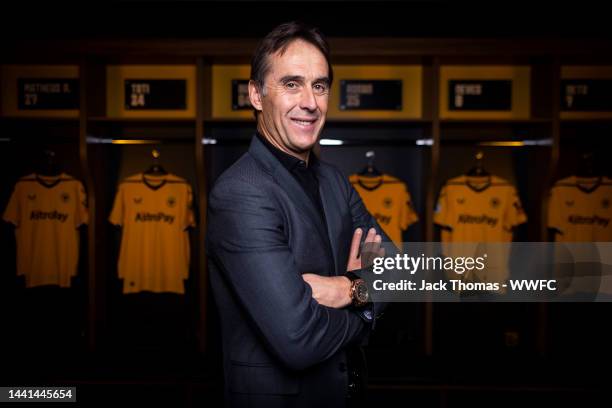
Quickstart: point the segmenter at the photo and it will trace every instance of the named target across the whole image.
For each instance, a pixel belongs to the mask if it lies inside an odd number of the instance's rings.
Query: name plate
[[[54,110],[79,109],[79,80],[75,78],[20,78],[17,80],[18,96],[18,110]]]
[[[362,110],[374,110],[401,111],[403,102],[402,99],[402,80],[363,80],[340,80],[340,102],[339,107],[341,111]]]
[[[510,111],[512,108],[512,80],[471,80],[449,80],[448,84],[449,88],[449,93],[448,108],[452,111]]]
[[[187,106],[187,81],[182,79],[124,79],[125,99],[125,110],[186,110]]]
[[[589,112],[606,111],[612,111],[612,79],[567,79],[561,81],[561,109],[565,111]]]

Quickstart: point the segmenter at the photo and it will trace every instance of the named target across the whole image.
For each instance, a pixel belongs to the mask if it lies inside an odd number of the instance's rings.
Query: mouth
[[[309,129],[313,128],[315,123],[317,122],[317,118],[291,118],[291,121],[299,127],[305,129]]]

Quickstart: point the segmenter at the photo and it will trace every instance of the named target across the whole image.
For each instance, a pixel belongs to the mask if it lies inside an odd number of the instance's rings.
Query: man
[[[230,406],[269,407],[342,407],[353,402],[363,385],[347,359],[349,349],[364,342],[382,306],[367,302],[367,290],[361,276],[366,272],[358,249],[362,240],[371,245],[373,254],[381,255],[380,242],[389,240],[366,209],[358,195],[338,169],[318,160],[312,152],[325,122],[332,76],[328,45],[319,31],[297,23],[287,23],[276,28],[259,44],[252,61],[249,96],[257,117],[257,132],[247,153],[221,175],[210,193],[207,241],[211,284],[221,317],[226,400]]]

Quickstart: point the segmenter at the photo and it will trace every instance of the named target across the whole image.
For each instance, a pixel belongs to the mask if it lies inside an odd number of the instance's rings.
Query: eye
[[[327,92],[328,88],[326,84],[319,83],[314,85],[314,89],[316,93],[322,94]]]
[[[289,82],[285,84],[286,88],[291,90],[296,89],[297,89],[298,85],[296,82]]]

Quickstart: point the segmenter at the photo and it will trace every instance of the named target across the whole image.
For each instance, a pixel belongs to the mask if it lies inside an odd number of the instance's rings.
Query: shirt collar
[[[317,161],[316,155],[311,151],[309,155],[309,162],[308,164],[304,161],[281,150],[276,147],[269,142],[260,132],[256,132],[256,135],[260,140],[281,163],[287,170],[292,171],[299,166],[303,168],[311,168]]]

